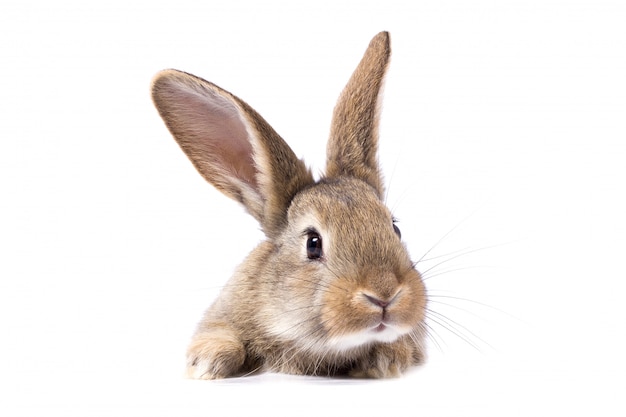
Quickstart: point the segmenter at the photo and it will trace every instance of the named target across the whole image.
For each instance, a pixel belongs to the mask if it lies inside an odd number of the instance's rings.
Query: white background
[[[626,5],[620,1],[599,0],[477,1],[317,1],[308,3],[271,1],[3,1],[0,18],[0,415],[154,416],[231,415],[246,409],[249,415],[449,415],[460,416],[563,415],[624,415],[625,362],[624,355],[626,216]],[[323,168],[325,142],[333,104],[372,36],[381,30],[391,31],[393,56],[386,89],[381,131],[381,158],[389,187],[389,200],[414,258],[444,256],[421,264],[431,296],[433,339],[428,364],[395,381],[332,380],[268,374],[218,382],[190,381],[183,377],[185,348],[196,323],[237,264],[262,237],[256,224],[236,205],[203,182],[166,130],[149,100],[149,81],[158,70],[172,67],[195,73],[237,94],[254,106],[319,173]]]

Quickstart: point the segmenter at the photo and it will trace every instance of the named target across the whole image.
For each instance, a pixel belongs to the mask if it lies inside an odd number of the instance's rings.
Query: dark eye
[[[399,238],[401,238],[401,232],[398,226],[394,223],[393,224],[394,232],[396,233]]]
[[[307,251],[307,255],[308,259],[315,260],[321,258],[323,253],[322,248],[322,239],[318,233],[311,231],[309,231],[307,235],[307,241],[306,245]]]

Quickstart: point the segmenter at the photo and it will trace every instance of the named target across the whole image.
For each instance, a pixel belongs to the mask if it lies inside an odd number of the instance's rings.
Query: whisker
[[[454,327],[448,324],[444,321],[440,321],[439,319],[428,316],[427,318],[434,323],[446,330],[460,339],[479,352],[481,351],[479,347],[473,341],[463,334],[458,332]]]
[[[325,264],[326,269],[338,280],[341,280],[341,276],[328,266],[328,264]],[[344,291],[344,292],[348,292],[349,291],[345,288],[339,286],[335,284],[331,287]]]
[[[482,319],[479,315],[473,312],[468,309],[454,305],[454,304],[436,300],[429,299],[429,304],[433,304],[433,303],[441,305],[462,311],[472,316],[477,318]]]
[[[437,259],[454,255],[456,255],[450,258],[451,260],[473,253],[487,250],[497,248],[518,242],[516,241],[506,241],[508,242],[503,242],[476,248],[466,247],[446,254],[434,256],[427,258],[421,259],[417,262],[428,262]]]
[[[280,367],[283,368],[290,366],[289,364],[298,356],[304,352],[310,351],[313,346],[321,340],[321,336],[323,331],[323,324],[321,323],[316,326],[310,331],[299,338],[299,341],[305,340],[308,342],[303,345],[299,345],[294,342],[291,347],[283,352],[281,356],[281,360]],[[288,357],[286,356],[292,352],[291,356]],[[317,333],[320,336],[316,336]]]
[[[430,273],[431,274],[422,273],[422,280],[425,281],[439,276],[448,274],[456,272],[474,269],[483,269],[494,268],[490,266],[486,266],[482,265],[484,266],[470,266],[454,268],[449,269],[438,272]]]
[[[502,246],[507,243],[497,244],[468,250],[464,249],[459,251],[455,251],[448,255],[442,255],[428,259],[431,260],[448,256],[449,257],[431,266],[424,271],[422,271],[422,274],[426,274],[430,271],[446,263],[471,254]],[[455,255],[450,257],[451,254],[455,254]]]
[[[294,329],[299,327],[308,322],[310,322],[318,319],[323,316],[322,315],[321,313],[317,315],[303,320],[302,320],[290,327],[275,335],[277,337],[279,337],[289,332]]]
[[[424,338],[428,336],[428,330],[425,322],[420,322],[418,326],[412,331],[408,333],[409,338],[411,339],[413,343],[417,346],[419,350],[423,352],[426,350],[426,346],[424,344]]]
[[[436,329],[426,322],[423,322],[423,324],[426,329],[426,335],[431,342],[433,342],[433,343],[440,352],[444,352],[439,342],[439,340],[443,343],[445,344],[445,342],[441,336],[436,330]]]
[[[428,258],[421,259],[420,261],[414,263],[416,264],[419,262],[427,262],[438,259],[446,257],[451,256],[460,252],[461,252],[472,249],[469,246],[464,248],[450,252],[445,254],[432,256]]]
[[[416,263],[417,265],[424,260],[427,256],[430,253],[444,241],[448,237],[470,218],[479,210],[477,209],[462,219],[453,227],[447,232],[428,249]]]
[[[486,250],[493,247],[483,247],[485,248],[480,248],[468,250],[452,252],[457,254],[453,256],[447,255],[443,255],[429,259],[441,258],[447,256],[447,258],[429,267],[429,268],[422,272],[424,274],[433,269],[439,266],[444,264],[455,260],[464,256],[484,250]]]
[[[299,336],[297,342],[292,340],[292,346],[283,352],[280,359],[280,363],[277,366],[284,369],[290,367],[292,362],[299,356],[305,353],[310,357],[305,374],[312,372],[319,375],[322,366],[328,367],[324,372],[330,374],[333,365],[333,360],[327,360],[329,356],[337,355],[330,349],[319,349],[313,350],[314,345],[323,345],[327,332],[326,328],[331,319],[328,319],[324,321],[320,321],[315,325],[306,333]],[[323,314],[318,314],[313,317],[302,320],[298,323],[285,331],[285,332],[309,322],[321,319]],[[337,306],[342,305],[338,301]],[[332,309],[334,305],[328,306]]]
[[[465,302],[470,303],[493,310],[514,319],[518,320],[520,319],[511,314],[506,311],[491,305],[478,301],[466,298],[455,296],[429,293],[429,299],[434,298],[440,298],[451,299]],[[459,309],[463,309],[452,304],[443,303],[443,302],[435,300],[429,300],[432,302],[437,302],[441,304],[446,304],[450,306]]]
[[[456,334],[456,335],[479,351],[481,351],[478,345],[472,339],[479,341],[493,350],[496,349],[483,339],[470,330],[465,326],[454,320],[438,312],[428,309],[427,314],[429,318],[450,331],[453,329],[452,333]],[[433,316],[434,316],[438,319],[434,320]]]

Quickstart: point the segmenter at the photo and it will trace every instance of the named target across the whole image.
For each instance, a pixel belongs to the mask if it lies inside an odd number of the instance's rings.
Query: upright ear
[[[203,177],[227,196],[242,203],[251,215],[257,219],[268,237],[274,237],[285,224],[287,208],[296,193],[314,181],[310,172],[284,141],[258,113],[237,97],[209,82],[189,74],[174,70],[165,70],[156,75],[152,83],[152,97],[155,105],[168,128],[180,146]]]
[[[363,57],[340,96],[334,111],[327,151],[327,161],[326,176],[330,178],[346,175],[361,179],[373,187],[382,200],[384,189],[377,156],[378,142],[378,126],[380,99],[383,81],[391,54],[389,32],[381,32],[372,39]]]

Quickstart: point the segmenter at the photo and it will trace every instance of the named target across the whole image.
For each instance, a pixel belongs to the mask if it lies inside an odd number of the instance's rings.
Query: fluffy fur
[[[259,221],[267,238],[245,259],[201,321],[188,349],[188,375],[195,378],[212,379],[241,375],[261,370],[314,375],[349,375],[357,377],[393,377],[424,359],[426,291],[421,278],[394,227],[391,214],[382,202],[383,184],[377,159],[379,98],[390,54],[389,34],[383,31],[373,38],[365,54],[341,95],[334,111],[327,151],[327,173],[318,181],[314,180],[309,170],[265,120],[241,99],[209,82],[184,72],[169,70],[159,73],[153,81],[152,92],[154,103],[170,131],[202,176],[227,196],[238,201]],[[306,249],[312,235],[321,238],[321,252],[314,256]]]

